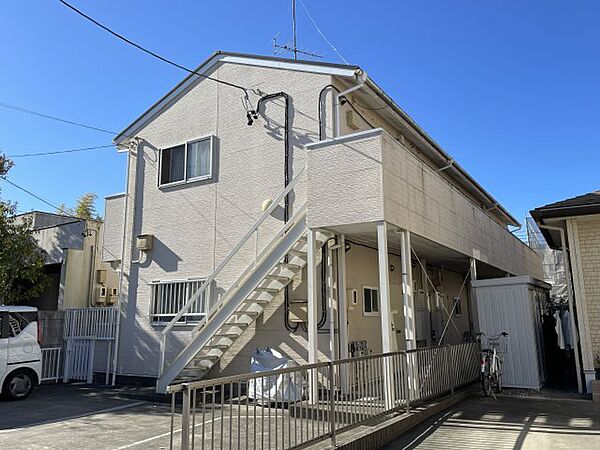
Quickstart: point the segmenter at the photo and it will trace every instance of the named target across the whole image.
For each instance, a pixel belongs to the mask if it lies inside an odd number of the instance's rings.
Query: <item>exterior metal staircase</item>
[[[165,360],[168,337],[173,333],[173,328],[184,314],[195,304],[208,296],[213,285],[224,268],[243,253],[242,248],[254,237],[256,246],[259,228],[297,183],[303,172],[302,170],[271,204],[261,217],[186,304],[162,331],[161,348],[160,373],[157,383],[157,392],[165,392],[169,384],[201,379],[219,360],[222,356],[262,314],[266,306],[291,282],[295,275],[301,272],[307,261],[306,218],[306,205],[302,206],[293,216],[276,234],[260,253],[255,249],[254,261],[243,272],[214,305],[209,308],[203,318],[193,329],[190,341],[168,365]],[[322,246],[329,236],[318,232],[317,244]]]

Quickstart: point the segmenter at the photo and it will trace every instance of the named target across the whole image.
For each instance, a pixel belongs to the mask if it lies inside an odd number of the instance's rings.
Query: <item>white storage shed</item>
[[[503,386],[510,387],[540,389],[545,381],[544,346],[542,330],[543,301],[548,300],[550,285],[528,276],[518,276],[474,281],[473,286],[475,293],[479,330],[488,335],[497,335],[504,331],[510,333],[505,346],[501,345],[498,350],[507,352],[503,354]]]

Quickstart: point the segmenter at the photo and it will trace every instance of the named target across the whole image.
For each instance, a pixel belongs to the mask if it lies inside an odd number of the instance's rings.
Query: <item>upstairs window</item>
[[[212,177],[212,162],[213,146],[214,138],[212,136],[188,142],[187,143],[161,150],[160,159],[160,174],[159,185],[162,186],[172,184],[209,179]]]

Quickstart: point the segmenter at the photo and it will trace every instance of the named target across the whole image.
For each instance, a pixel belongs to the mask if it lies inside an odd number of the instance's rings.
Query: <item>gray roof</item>
[[[600,191],[595,191],[563,200],[535,208],[529,212],[538,225],[544,225],[548,219],[559,219],[578,216],[600,214]],[[561,248],[560,235],[555,231],[540,227],[541,232],[549,246],[554,249]]]

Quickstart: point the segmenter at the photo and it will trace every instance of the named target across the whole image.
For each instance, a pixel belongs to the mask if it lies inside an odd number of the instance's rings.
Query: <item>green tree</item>
[[[100,219],[96,211],[95,204],[98,197],[95,193],[88,192],[82,195],[78,200],[76,205],[74,209],[74,215],[79,218],[83,219],[94,220],[98,220]]]
[[[16,203],[0,199],[0,304],[12,304],[21,303],[40,295],[46,285],[46,277],[43,271],[44,263],[44,256],[33,236],[30,220],[16,219]],[[0,153],[0,177],[4,178],[13,165],[12,161]]]

